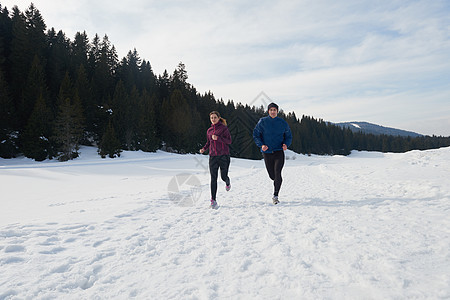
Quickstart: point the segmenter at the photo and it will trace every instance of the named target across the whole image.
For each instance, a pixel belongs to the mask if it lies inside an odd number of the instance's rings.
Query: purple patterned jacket
[[[227,126],[223,124],[220,121],[215,125],[212,124],[210,128],[208,128],[207,133],[207,142],[203,148],[205,150],[209,149],[209,156],[229,155],[230,154],[229,150],[229,146],[232,141],[230,133]],[[215,135],[219,138],[216,140],[212,140],[212,135]]]

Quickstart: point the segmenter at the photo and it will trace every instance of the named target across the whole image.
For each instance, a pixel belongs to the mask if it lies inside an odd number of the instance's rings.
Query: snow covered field
[[[450,148],[394,154],[354,152],[349,157],[311,157],[289,153],[283,172],[284,180],[280,196],[281,204],[271,205],[271,186],[262,161],[232,159],[230,170],[232,190],[225,193],[224,184],[220,181],[217,200],[221,206],[218,210],[209,210],[209,188],[208,157],[200,155],[180,155],[165,153],[124,152],[119,159],[101,159],[94,148],[81,149],[81,157],[71,162],[46,161],[39,163],[24,158],[9,160],[0,159],[1,208],[0,213],[0,299],[318,299],[450,299]]]

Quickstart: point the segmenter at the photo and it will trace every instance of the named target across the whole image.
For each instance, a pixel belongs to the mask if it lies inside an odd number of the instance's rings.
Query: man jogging
[[[278,204],[279,202],[278,196],[282,182],[282,176],[281,174],[285,159],[284,151],[289,147],[292,141],[292,134],[289,126],[286,121],[278,117],[277,118],[278,110],[278,105],[274,103],[270,103],[268,106],[268,116],[261,118],[254,129],[253,134],[253,138],[256,144],[261,150],[263,154],[265,165],[269,176],[274,182],[273,204]]]

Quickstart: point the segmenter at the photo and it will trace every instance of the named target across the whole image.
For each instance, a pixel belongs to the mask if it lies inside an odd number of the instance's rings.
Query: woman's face
[[[215,125],[216,124],[219,122],[219,119],[217,115],[216,114],[212,114],[211,113],[210,118],[211,123]]]

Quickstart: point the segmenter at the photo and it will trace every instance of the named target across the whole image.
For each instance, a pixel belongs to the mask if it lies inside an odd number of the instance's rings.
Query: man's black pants
[[[279,191],[282,183],[282,174],[281,176],[282,169],[284,165],[285,159],[284,151],[282,150],[280,151],[276,151],[272,153],[263,153],[264,160],[266,168],[270,178],[274,181],[274,196],[278,196]]]

